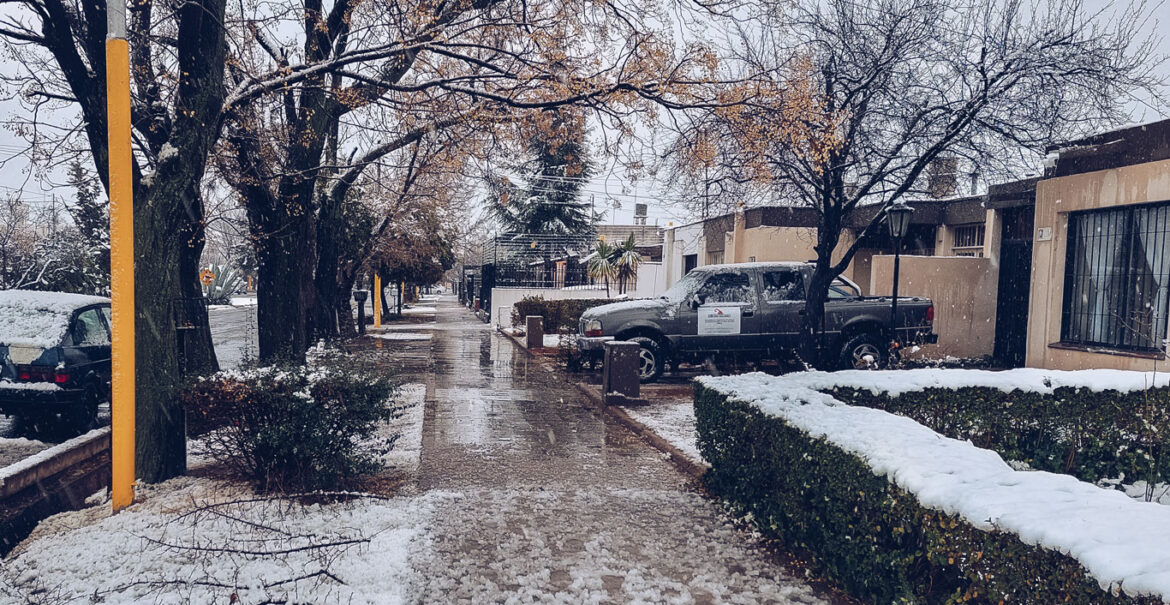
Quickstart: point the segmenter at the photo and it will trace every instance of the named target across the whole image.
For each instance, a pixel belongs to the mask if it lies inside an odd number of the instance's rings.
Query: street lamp
[[[895,244],[895,253],[891,310],[891,315],[889,325],[892,340],[896,343],[898,339],[896,331],[898,293],[900,262],[900,256],[902,245],[902,239],[906,235],[914,209],[902,201],[898,201],[886,210],[886,220],[889,233]]]

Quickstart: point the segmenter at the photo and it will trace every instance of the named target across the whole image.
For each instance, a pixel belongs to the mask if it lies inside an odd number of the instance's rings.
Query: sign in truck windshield
[[[741,310],[739,306],[732,305],[730,306],[701,306],[698,310],[698,335],[730,335],[741,334]]]

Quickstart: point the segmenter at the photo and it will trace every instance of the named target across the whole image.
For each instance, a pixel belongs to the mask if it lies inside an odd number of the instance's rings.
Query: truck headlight
[[[584,334],[588,337],[597,337],[602,336],[603,333],[601,321],[597,320],[590,320],[585,323],[585,329]]]

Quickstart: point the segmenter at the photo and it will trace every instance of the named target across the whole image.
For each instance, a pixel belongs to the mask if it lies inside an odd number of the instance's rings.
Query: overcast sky
[[[659,201],[660,187],[651,179],[643,179],[635,184],[626,180],[622,168],[598,157],[598,173],[584,189],[584,200],[594,202],[598,210],[607,210],[606,223],[631,224],[635,203],[647,203],[649,207],[649,223],[663,226],[689,221],[680,209]],[[67,199],[72,198],[72,192],[62,186],[63,170],[35,171],[21,152],[28,146],[9,126],[0,130],[0,196],[19,192],[24,199],[36,203],[49,203],[52,198]],[[1142,123],[1170,118],[1170,91],[1160,99],[1145,97],[1131,99],[1128,103],[1132,123]],[[1165,26],[1170,23],[1170,0],[1162,0],[1149,5],[1154,17],[1147,22],[1143,36],[1165,30]],[[6,123],[27,113],[16,100],[0,100],[0,114]],[[1126,7],[1127,3],[1110,3],[1105,0],[1085,0],[1089,7],[1103,8],[1107,11]],[[1156,52],[1162,56],[1170,56],[1170,36],[1163,34]],[[15,68],[7,56],[0,55],[0,71],[9,73]],[[1170,82],[1170,62],[1163,62],[1159,67],[1159,74]],[[64,113],[53,117],[60,122],[67,123],[77,119],[76,115]],[[0,16],[12,9],[0,6]]]

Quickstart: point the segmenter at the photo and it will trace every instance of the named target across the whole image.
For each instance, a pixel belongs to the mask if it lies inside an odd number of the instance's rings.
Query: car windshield
[[[690,272],[663,293],[661,298],[672,302],[679,303],[683,302],[688,296],[694,292],[702,281],[702,276],[694,272]]]

